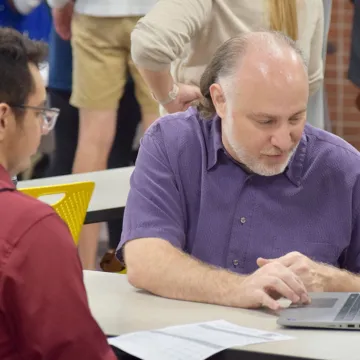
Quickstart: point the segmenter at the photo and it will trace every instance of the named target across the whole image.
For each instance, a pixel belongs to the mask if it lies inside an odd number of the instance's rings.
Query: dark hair
[[[216,112],[210,93],[210,86],[214,83],[219,83],[222,79],[231,78],[235,75],[236,68],[239,64],[241,60],[246,54],[248,46],[254,42],[254,33],[256,37],[263,37],[267,44],[274,42],[280,45],[289,47],[295,51],[303,62],[305,69],[307,66],[303,54],[294,41],[283,33],[275,31],[254,31],[256,32],[242,34],[229,39],[218,48],[206,68],[200,80],[200,90],[203,96],[200,102],[198,103],[197,108],[201,116],[206,119],[211,118]]]
[[[0,28],[0,103],[6,103],[13,106],[26,104],[29,96],[34,90],[34,83],[32,75],[29,68],[29,63],[33,64],[38,67],[46,60],[48,51],[46,43],[31,40],[14,29],[6,28]],[[18,115],[20,111],[14,107],[14,110]]]

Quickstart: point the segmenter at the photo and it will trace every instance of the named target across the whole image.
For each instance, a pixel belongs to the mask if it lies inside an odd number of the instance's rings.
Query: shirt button
[[[246,222],[246,218],[245,217],[241,217],[240,222],[242,223],[240,224],[245,224]]]
[[[234,261],[233,259],[233,263],[234,267],[238,266],[239,265],[239,261],[235,259]]]

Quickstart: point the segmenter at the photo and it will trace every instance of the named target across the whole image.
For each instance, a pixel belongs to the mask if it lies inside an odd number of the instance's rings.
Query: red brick
[[[346,26],[342,31],[343,31],[343,35],[345,39],[349,39],[351,37],[352,29],[352,22],[348,25],[350,26]]]
[[[351,96],[344,96],[343,103],[344,108],[352,108],[356,109],[355,108],[356,95],[351,94]],[[349,95],[348,93],[347,95]],[[359,114],[360,116],[360,113]]]
[[[336,78],[337,74],[337,70],[332,68],[327,67],[325,70],[325,78],[329,79]]]
[[[326,90],[329,95],[332,94],[337,94],[338,90],[338,85],[333,83],[330,84],[326,82],[325,85],[326,83]]]
[[[337,64],[337,59],[335,55],[333,54],[329,55],[326,58],[326,62],[327,64],[331,64],[333,66]]]
[[[347,12],[351,12],[352,14],[353,10],[353,5],[349,2],[351,1],[347,1],[343,2],[345,3],[345,8]],[[341,0],[343,1],[345,0]]]
[[[328,35],[328,39],[335,41],[337,40],[339,32],[339,29],[338,28],[334,26],[330,26]]]

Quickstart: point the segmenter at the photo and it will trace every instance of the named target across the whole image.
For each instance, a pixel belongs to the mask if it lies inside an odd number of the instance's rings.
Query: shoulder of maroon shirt
[[[29,230],[35,223],[48,216],[54,214],[54,210],[48,205],[36,199],[26,195],[14,189],[2,187],[0,183],[0,199],[1,203],[0,212],[0,217],[2,220],[2,224],[0,228],[0,239],[7,241],[9,246],[11,245],[15,246],[17,241],[19,241],[25,232]]]
[[[0,217],[1,221],[0,232],[0,282],[5,267],[15,248],[19,250],[21,246],[21,242],[27,239],[27,233],[31,231],[32,227],[41,222],[47,217],[53,218],[55,214],[54,210],[48,205],[36,199],[22,193],[18,191],[14,188],[0,180]],[[99,346],[95,346],[96,350],[93,355],[93,359],[99,359],[99,351],[104,355],[100,356],[102,360],[116,360],[115,355],[104,342],[100,337],[104,336],[94,321],[90,321],[91,314],[90,316],[85,318],[88,322],[88,326],[93,325],[94,329],[94,333],[99,341]],[[59,222],[55,222],[61,226],[66,224],[59,218]],[[84,290],[85,298],[85,289],[80,286],[79,291]],[[68,232],[69,238],[71,238],[70,232]],[[70,243],[73,239],[68,239]],[[54,225],[54,221],[50,222]],[[58,231],[53,228],[56,233]]]

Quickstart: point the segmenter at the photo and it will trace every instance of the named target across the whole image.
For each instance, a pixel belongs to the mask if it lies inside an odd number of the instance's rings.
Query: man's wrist
[[[222,282],[224,286],[222,287],[221,296],[222,301],[219,304],[232,307],[241,307],[239,308],[247,307],[247,295],[245,289],[241,286],[243,282],[248,276],[235,273],[225,269],[221,269],[223,280]]]
[[[153,71],[145,68],[139,67],[139,71],[151,90],[152,95],[156,101],[162,104],[171,102],[174,94],[174,84],[176,85],[170,71],[170,66],[162,70],[157,71]],[[169,99],[169,94],[171,95]]]
[[[206,265],[206,272],[203,273],[203,281],[202,281],[206,295],[203,299],[203,302],[211,303],[224,306],[239,307],[239,303],[243,300],[239,296],[239,286],[245,277],[225,269]]]
[[[360,292],[360,277],[345,270],[340,269],[330,266],[324,265],[322,266],[321,275],[324,280],[324,292]]]
[[[164,97],[160,98],[158,98],[153,92],[152,94],[153,98],[161,105],[163,106],[167,105],[173,101],[175,100],[178,95],[179,91],[179,86],[174,82],[170,91]]]

